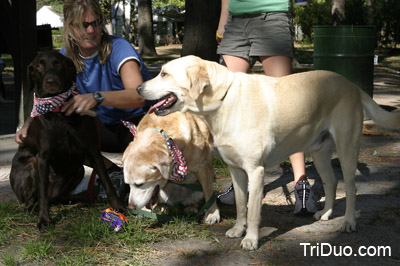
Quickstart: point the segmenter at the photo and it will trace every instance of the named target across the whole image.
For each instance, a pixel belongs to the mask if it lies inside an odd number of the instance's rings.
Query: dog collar
[[[68,91],[65,92],[52,97],[40,98],[35,94],[34,95],[34,105],[30,116],[33,117],[40,116],[45,114],[49,112],[59,112],[61,111],[61,107],[66,100],[72,95],[72,96],[76,95],[80,93],[75,82],[72,86]]]

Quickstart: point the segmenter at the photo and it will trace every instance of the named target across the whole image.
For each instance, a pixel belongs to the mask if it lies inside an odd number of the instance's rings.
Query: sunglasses
[[[103,20],[97,19],[99,20],[95,20],[91,22],[82,22],[83,27],[86,29],[91,25],[94,29],[95,28],[100,25],[101,25],[102,21]]]

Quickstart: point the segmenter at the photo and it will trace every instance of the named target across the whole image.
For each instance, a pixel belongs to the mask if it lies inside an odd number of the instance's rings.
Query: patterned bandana
[[[173,181],[177,181],[179,182],[184,180],[187,176],[187,168],[186,161],[183,155],[183,154],[175,144],[172,139],[168,136],[166,132],[161,129],[157,128],[153,128],[157,131],[161,133],[166,140],[168,148],[169,148],[170,152],[170,154],[173,160],[173,164],[170,179]]]
[[[137,132],[137,128],[135,124],[129,121],[121,120],[124,126],[127,127],[133,136],[136,136]]]
[[[77,86],[74,82],[73,85],[68,91],[52,97],[42,98],[37,97],[35,93],[34,96],[34,104],[33,109],[31,113],[31,117],[34,117],[44,115],[45,113],[52,112],[59,112],[61,107],[66,100],[72,95],[76,95],[80,94],[79,89],[78,91]]]
[[[162,135],[166,140],[173,162],[171,173],[169,179],[173,181],[177,181],[179,182],[184,180],[187,176],[187,168],[186,161],[182,153],[173,141],[167,134],[166,132],[161,129],[157,128],[152,128],[157,131],[162,134]],[[121,120],[125,127],[127,127],[133,135],[134,136],[136,136],[137,129],[136,127],[132,122]]]

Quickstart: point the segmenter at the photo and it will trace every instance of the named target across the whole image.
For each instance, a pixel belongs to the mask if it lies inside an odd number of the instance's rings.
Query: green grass
[[[213,160],[213,168],[216,176],[220,177],[218,178],[230,177],[230,173],[229,169],[227,165],[223,160],[222,158],[216,155]]]
[[[388,67],[392,69],[396,69],[399,70],[400,68],[400,56],[391,56],[389,57],[385,57],[381,64],[382,65],[386,67]]]
[[[79,265],[112,264],[113,260],[123,261],[127,260],[136,265],[146,265],[147,250],[155,243],[165,240],[177,240],[187,238],[216,239],[212,232],[207,230],[207,225],[194,221],[188,221],[177,218],[173,221],[168,223],[160,223],[154,220],[131,215],[127,216],[129,223],[124,229],[118,232],[114,232],[109,229],[108,225],[102,222],[99,217],[100,212],[108,206],[101,204],[97,204],[86,207],[76,205],[72,206],[57,206],[51,208],[51,216],[56,223],[48,227],[44,233],[39,233],[36,227],[37,214],[26,213],[16,202],[0,203],[0,209],[2,216],[0,221],[2,240],[0,244],[0,253],[3,253],[4,247],[12,247],[16,249],[15,254],[22,254],[21,259],[10,255],[0,257],[5,265],[17,265],[22,258],[26,262],[33,262],[52,265]]]
[[[1,256],[1,261],[5,264],[3,265],[10,266],[17,266],[18,264],[17,260],[16,259],[13,255],[7,254]]]
[[[12,58],[11,54],[1,54],[1,57],[5,65],[5,67],[4,71],[14,71],[14,67]]]
[[[0,203],[0,213],[2,214],[0,217],[0,246],[1,246],[7,243],[12,239],[19,234],[18,228],[23,228],[28,227],[27,231],[30,232],[29,227],[35,226],[37,217],[33,216],[25,211],[21,206],[13,202]]]
[[[54,223],[46,228],[45,232],[40,233],[36,226],[38,216],[37,212],[26,212],[23,207],[16,202],[0,202],[0,255],[0,264],[9,265],[20,265],[24,264],[41,265],[102,265],[106,264],[115,265],[115,261],[130,265],[150,265],[152,245],[158,242],[180,240],[189,238],[206,239],[218,243],[218,238],[209,230],[209,226],[197,221],[188,221],[181,205],[167,208],[166,214],[174,217],[173,221],[166,223],[161,223],[155,220],[140,217],[130,214],[126,215],[129,222],[124,229],[118,232],[111,231],[108,225],[100,220],[99,216],[102,210],[108,207],[105,202],[89,205],[78,204],[72,205],[58,205],[50,208],[50,214]],[[219,157],[212,162],[218,178],[231,178],[226,164]],[[228,218],[227,223],[231,223]]]
[[[39,240],[41,239],[29,240],[29,238],[26,244],[26,245],[22,247],[24,257],[37,261],[41,261],[46,258],[49,258],[52,253],[51,251],[52,247],[52,243],[47,242],[47,240]]]
[[[54,49],[61,49],[63,47],[62,30],[60,29],[56,30],[52,30],[52,34],[53,46]]]

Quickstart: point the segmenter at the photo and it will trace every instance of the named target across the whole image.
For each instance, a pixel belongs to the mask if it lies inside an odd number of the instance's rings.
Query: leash
[[[171,216],[167,215],[159,214],[149,211],[141,210],[132,210],[128,208],[127,208],[130,213],[134,215],[139,215],[144,217],[153,219],[157,220],[161,222],[168,222],[175,219],[176,217]],[[205,214],[205,213],[211,206],[216,200],[216,195],[214,191],[213,192],[213,193],[209,200],[205,203],[196,215],[192,215],[187,217],[183,217],[184,220],[190,221],[194,221],[199,219],[199,218]],[[191,184],[177,184],[179,185],[186,188],[190,189],[194,191],[202,191],[202,189],[201,185]]]

